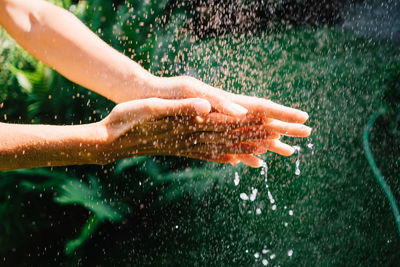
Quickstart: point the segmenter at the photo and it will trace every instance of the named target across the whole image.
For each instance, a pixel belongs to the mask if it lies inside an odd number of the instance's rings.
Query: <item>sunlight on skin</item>
[[[309,136],[311,128],[302,125],[308,118],[307,113],[260,98],[233,94],[206,84],[194,78],[186,76],[172,77],[156,77],[136,63],[104,42],[71,13],[44,0],[0,0],[0,23],[5,29],[25,50],[72,81],[108,98],[118,104],[105,120],[91,127],[82,128],[82,131],[103,126],[108,140],[97,145],[103,147],[103,159],[95,159],[97,163],[108,163],[124,157],[140,155],[176,155],[227,163],[237,164],[239,160],[253,167],[260,167],[254,154],[264,153],[268,150],[285,156],[292,155],[294,149],[278,140],[280,135],[303,137]],[[45,149],[46,144],[34,148],[33,136],[22,134],[19,145],[1,142],[0,157],[7,161],[18,158],[23,168],[22,160],[28,158],[37,160],[37,155],[44,155],[40,149]],[[94,140],[82,140],[68,136],[69,130],[75,133],[78,127],[66,128],[62,137],[69,141],[62,145],[62,140],[43,140],[44,144],[56,142],[51,148],[60,150],[74,148],[70,152],[74,155],[76,145],[73,140],[92,144]],[[53,160],[46,157],[46,165],[85,164],[70,158],[57,157]],[[2,138],[13,137],[21,133],[18,127],[2,124]],[[47,134],[61,131],[60,128],[42,125],[40,129]],[[25,131],[34,134],[38,127],[32,128],[28,125],[23,125]],[[200,98],[204,100],[188,100],[191,105],[181,99]],[[43,162],[35,166],[33,161],[27,165],[33,167],[42,166]],[[169,102],[160,102],[160,99],[170,99]],[[26,155],[31,150],[34,155]],[[171,117],[180,117],[173,121]],[[94,151],[96,155],[100,152]]]

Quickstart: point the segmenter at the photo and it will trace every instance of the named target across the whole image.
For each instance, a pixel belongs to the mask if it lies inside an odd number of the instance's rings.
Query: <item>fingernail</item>
[[[226,107],[225,110],[230,113],[235,115],[242,116],[240,115],[245,115],[248,111],[247,109],[237,104],[233,103],[232,103]]]
[[[308,120],[309,116],[308,113],[304,112],[303,111],[304,121]]]
[[[312,129],[313,128],[304,125],[303,124],[302,129],[308,132],[309,133],[311,133]]]

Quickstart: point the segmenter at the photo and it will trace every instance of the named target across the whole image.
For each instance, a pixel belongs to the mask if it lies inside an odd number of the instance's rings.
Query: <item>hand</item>
[[[262,154],[270,151],[285,156],[291,156],[294,152],[294,148],[291,146],[283,143],[278,139],[282,135],[297,137],[306,137],[310,135],[310,128],[301,124],[284,122],[277,120],[267,118],[263,116],[247,115],[245,117],[239,118],[226,115],[219,113],[212,113],[204,117],[199,115],[198,119],[201,123],[204,121],[211,125],[221,125],[222,128],[225,125],[238,125],[240,128],[234,130],[235,134],[240,133],[249,144],[255,145],[259,148],[256,154]],[[239,160],[248,165],[254,167],[260,167],[261,163],[258,158],[250,154],[240,154],[236,155],[230,155],[239,162]],[[267,133],[271,134],[269,139],[262,140],[262,133]],[[229,136],[232,131],[228,130],[224,134]],[[197,157],[206,161],[208,157]],[[249,127],[246,126],[254,124],[257,126]]]
[[[150,81],[150,87],[146,88],[142,97],[155,96],[168,99],[194,97],[199,97],[207,100],[211,103],[213,110],[240,118],[246,114],[247,119],[258,117],[262,117],[264,122],[263,124],[266,129],[271,129],[280,134],[298,137],[305,137],[309,136],[312,128],[302,125],[308,118],[308,114],[302,111],[281,105],[265,99],[230,93],[213,87],[191,77],[185,76],[167,78],[153,77]],[[252,143],[265,149],[264,153],[268,150],[286,156],[288,156],[294,153],[293,147],[285,144],[276,139],[262,142]],[[236,159],[254,167],[259,167],[259,159],[247,153],[247,155],[242,155],[232,156]],[[202,159],[207,159],[205,157],[198,156]]]
[[[265,122],[260,116],[259,118],[248,116],[240,119],[217,113],[210,113],[211,107],[208,101],[201,99],[193,98],[178,100],[169,100],[154,98],[136,100],[119,104],[112,111],[109,116],[98,124],[106,131],[106,139],[97,157],[97,163],[105,164],[126,157],[146,155],[174,155],[235,164],[239,160],[232,154],[253,154],[264,153],[266,144],[271,140],[280,137],[278,133],[263,126]]]
[[[192,77],[184,76],[165,78],[153,76],[150,83],[150,87],[143,91],[141,98],[152,97],[156,97],[168,99],[179,99],[196,97],[205,99],[210,102],[213,109],[221,113],[234,116],[242,116],[248,113],[252,115],[257,115],[275,119],[287,122],[304,123],[308,118],[308,114],[305,112],[278,104],[266,99],[235,94],[227,92],[204,83]]]

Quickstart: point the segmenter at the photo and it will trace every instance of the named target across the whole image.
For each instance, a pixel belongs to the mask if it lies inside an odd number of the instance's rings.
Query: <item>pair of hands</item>
[[[174,155],[218,162],[236,164],[240,161],[252,167],[260,167],[260,161],[255,155],[271,151],[286,156],[293,154],[294,149],[290,146],[279,141],[281,135],[300,137],[308,137],[312,129],[302,124],[308,119],[307,113],[277,104],[265,99],[233,94],[210,86],[192,77],[181,76],[169,78],[152,77],[142,91],[141,99],[120,103],[112,111],[99,125],[105,130],[106,136],[101,162],[106,163],[127,157],[145,155]]]

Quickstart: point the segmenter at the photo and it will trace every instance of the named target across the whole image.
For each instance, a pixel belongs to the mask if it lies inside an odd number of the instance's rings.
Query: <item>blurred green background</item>
[[[362,134],[368,118],[382,106],[388,111],[376,121],[371,131],[370,145],[376,161],[396,197],[400,200],[400,141],[399,137],[400,47],[395,42],[357,35],[340,27],[340,10],[345,4],[345,0],[330,9],[327,0],[319,16],[308,16],[307,12],[292,14],[292,20],[281,14],[291,6],[308,8],[305,1],[268,1],[261,10],[243,16],[257,22],[217,27],[201,27],[215,16],[212,8],[205,12],[201,1],[144,0],[140,1],[78,1],[58,0],[53,2],[71,11],[104,40],[154,73],[161,76],[190,75],[229,91],[267,97],[277,102],[305,110],[311,115],[307,124],[314,128],[312,135],[307,139],[284,138],[290,144],[300,146],[300,175],[295,175],[296,155],[287,158],[270,153],[263,156],[268,165],[268,189],[262,171],[240,165],[235,167],[175,157],[143,157],[127,159],[105,166],[76,166],[0,172],[0,266],[102,266],[185,265],[234,266],[238,265],[307,266],[394,266],[400,262],[400,239],[390,207],[369,166],[362,147]],[[95,122],[105,117],[113,107],[113,103],[69,81],[24,52],[2,29],[0,35],[0,117],[2,122],[19,123],[72,124]],[[239,17],[233,5],[232,13],[222,14],[228,18]],[[235,1],[226,1],[225,11],[229,9]],[[322,7],[315,5],[310,12]],[[275,201],[271,204],[269,192]]]

